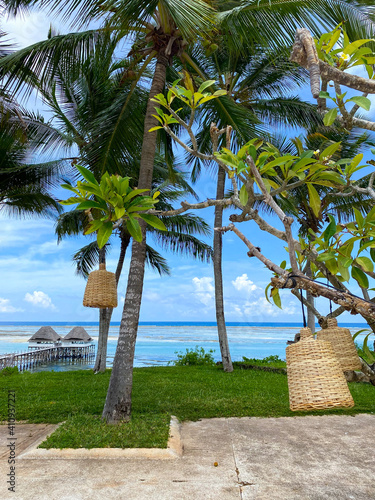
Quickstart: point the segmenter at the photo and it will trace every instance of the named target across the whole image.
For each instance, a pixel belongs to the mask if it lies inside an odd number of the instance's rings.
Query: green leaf
[[[102,249],[109,239],[112,233],[112,230],[113,226],[111,222],[104,222],[100,228],[98,230],[97,235],[97,239],[98,247]]]
[[[363,345],[363,350],[367,358],[367,362],[370,363],[374,363],[375,361],[375,359],[368,346],[368,340],[369,336],[373,334],[373,332],[371,332],[364,338]]]
[[[354,211],[357,224],[359,229],[362,229],[364,224],[364,218],[359,210],[353,207],[353,211]]]
[[[125,213],[125,208],[121,207],[116,207],[114,208],[116,219],[118,220],[122,218]]]
[[[370,254],[371,258],[375,263],[375,248],[370,248]]]
[[[238,165],[237,168],[237,174],[241,174],[240,173],[248,168],[248,166],[245,162],[241,160]]]
[[[79,165],[76,165],[77,170],[79,171],[84,179],[94,185],[98,186],[98,182],[96,180],[94,175],[87,169]]]
[[[353,337],[353,342],[356,338],[356,337],[364,332],[369,332],[369,329],[362,329],[358,331],[354,334],[353,333],[352,339]],[[371,331],[370,333],[372,333]]]
[[[142,233],[141,228],[138,221],[132,217],[129,217],[126,222],[127,228],[130,234],[137,242],[141,242],[142,240]]]
[[[92,200],[88,200],[81,203],[77,206],[77,209],[82,210],[86,210],[92,208],[97,208],[101,210],[104,208],[99,204],[99,203]]]
[[[271,303],[268,297],[268,289],[274,284],[270,283],[269,283],[265,289],[265,296],[267,301],[271,304]]]
[[[155,126],[148,130],[148,132],[151,132],[161,129],[165,128],[161,126]]]
[[[356,263],[361,266],[362,269],[366,272],[373,272],[374,269],[374,265],[372,261],[367,257],[358,257],[353,261]]]
[[[341,146],[341,142],[337,142],[330,145],[319,155],[319,159],[322,160],[325,158],[328,158],[332,156]]]
[[[209,87],[215,84],[215,80],[208,80],[204,82],[203,82],[199,88],[198,91],[199,93],[203,93],[204,90]]]
[[[349,281],[350,277],[349,271],[348,268],[342,265],[341,260],[338,260],[338,269],[340,273],[340,274],[345,281]]]
[[[352,101],[359,106],[367,111],[369,111],[371,106],[371,100],[363,96],[355,96],[347,100],[350,101]]]
[[[135,190],[131,190],[129,194],[126,195],[123,199],[124,205],[127,204],[129,204],[130,200],[138,195],[139,195],[144,192],[149,191],[148,189],[133,189]],[[137,200],[136,202],[138,202]]]
[[[320,91],[319,96],[319,98],[330,98],[330,96],[329,92],[325,91]]]
[[[323,234],[323,237],[326,242],[328,242],[331,237],[336,233],[337,226],[336,225],[335,219],[330,215],[329,214],[330,223],[325,230]]]
[[[367,289],[369,286],[369,282],[367,277],[365,273],[360,269],[356,267],[352,266],[351,270],[351,274],[354,279],[356,280],[360,287]]]
[[[98,230],[103,224],[103,222],[99,220],[93,220],[95,221],[91,221],[84,232],[85,235],[91,234],[93,232]]]
[[[243,185],[240,190],[239,194],[239,198],[242,205],[245,206],[248,200],[248,193],[245,185]]]
[[[168,230],[167,229],[162,220],[156,216],[155,215],[147,214],[140,214],[140,217],[144,220],[150,225],[155,228],[164,231]]]
[[[330,273],[334,275],[338,274],[339,270],[338,263],[336,259],[332,259],[325,261],[325,265],[330,272]]]
[[[74,187],[69,184],[62,183],[64,184],[59,185],[63,188],[71,191],[75,193],[76,194],[78,194],[77,188]]]
[[[279,293],[279,291],[277,288],[273,288],[271,291],[271,296],[276,306],[282,309],[281,300]]]
[[[337,108],[334,108],[324,115],[323,122],[325,126],[331,126],[334,122],[337,116]]]
[[[326,53],[330,52],[339,39],[341,35],[341,29],[335,29],[337,30],[333,31],[332,36],[328,44],[327,43]]]
[[[252,158],[254,161],[255,163],[257,156],[257,152],[256,148],[252,145],[250,145],[248,149],[248,153]]]
[[[351,55],[353,53],[360,47],[366,43],[370,42],[368,41],[373,41],[373,39],[360,39],[346,46],[343,51],[343,54]]]
[[[319,214],[321,205],[321,201],[318,193],[314,187],[311,183],[307,183],[307,186],[309,194],[309,203],[315,215],[318,216]]]

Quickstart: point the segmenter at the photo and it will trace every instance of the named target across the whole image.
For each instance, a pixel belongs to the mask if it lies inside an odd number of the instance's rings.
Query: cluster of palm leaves
[[[40,204],[35,203],[35,212],[43,212],[42,195],[48,195],[48,189],[61,174],[69,175],[70,165],[78,162],[92,171],[98,179],[104,172],[132,177],[139,188],[161,190],[163,208],[171,207],[182,195],[194,194],[176,160],[171,143],[163,132],[147,132],[155,125],[154,108],[148,97],[164,91],[166,82],[173,81],[180,70],[188,70],[197,85],[205,79],[216,79],[217,85],[227,91],[227,96],[213,101],[197,118],[200,125],[199,141],[203,150],[209,148],[209,124],[213,121],[220,126],[231,125],[235,131],[233,146],[256,135],[275,136],[276,127],[321,125],[320,119],[314,107],[291,94],[305,79],[304,73],[287,60],[296,27],[306,26],[315,33],[346,19],[348,36],[364,38],[373,28],[368,2],[326,0],[273,2],[268,0],[247,0],[224,2],[173,0],[72,0],[65,2],[54,0],[4,0],[5,8],[14,13],[40,5],[80,26],[81,31],[61,36],[51,31],[47,40],[0,58],[0,69],[8,93],[25,95],[37,89],[54,118],[46,124],[40,116],[31,116],[25,110],[2,113],[5,128],[3,145],[9,155],[3,154],[0,172],[0,193],[2,204],[10,206],[16,195],[13,188],[18,188],[19,195],[32,195],[39,189]],[[125,306],[128,310],[127,323],[120,326],[120,348],[116,355],[104,416],[109,420],[127,419],[131,406],[131,372],[142,291],[145,258],[161,272],[167,272],[167,264],[160,255],[144,242],[134,243]],[[203,220],[191,214],[164,221],[169,231],[163,235],[154,231],[155,239],[165,247],[208,260],[212,252],[209,246],[196,238],[194,234],[208,234],[208,227]],[[56,227],[59,238],[80,232],[87,222],[82,214],[74,212],[61,216]],[[74,256],[80,273],[87,274],[101,256],[93,241]],[[61,157],[39,165],[29,163],[30,151],[46,153],[51,149],[61,148]],[[123,253],[131,240],[125,230],[119,230]],[[92,20],[102,20],[101,29],[81,30]],[[188,158],[188,164],[194,163],[193,179],[198,177],[201,165]],[[49,209],[57,206],[52,197]],[[114,409],[120,400],[122,411]]]

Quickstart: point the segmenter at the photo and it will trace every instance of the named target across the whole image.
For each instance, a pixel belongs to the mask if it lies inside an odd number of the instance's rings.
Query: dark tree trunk
[[[142,295],[146,253],[146,238],[145,223],[141,223],[143,238],[140,244],[133,239],[131,260],[124,306],[120,327],[118,343],[105,404],[101,417],[109,423],[114,423],[130,420],[134,354],[137,334]],[[149,132],[150,128],[156,126],[158,122],[152,115],[156,113],[151,98],[160,93],[164,90],[168,61],[164,54],[159,54],[156,65],[148,102],[144,126],[144,132],[138,184],[138,189],[151,189],[156,143],[156,132]]]
[[[113,309],[114,308],[108,308],[104,309],[100,309],[99,326],[98,349],[95,364],[93,369],[94,373],[105,372],[106,368],[107,354],[107,347],[109,330]],[[119,258],[115,275],[116,275],[116,284],[118,285],[124,262],[126,251],[130,241],[130,235],[127,233],[121,233],[121,248]]]
[[[223,289],[222,266],[222,233],[218,231],[214,231],[214,240],[213,245],[214,253],[213,257],[214,271],[215,295],[216,316],[218,331],[218,335],[221,354],[223,366],[223,370],[227,372],[232,372],[233,370],[232,362],[229,347],[226,328],[224,310]],[[216,199],[224,199],[225,183],[225,171],[219,166],[218,174]],[[215,212],[214,227],[222,227],[223,210],[223,206],[215,206]]]
[[[99,314],[99,325],[98,348],[94,367],[93,369],[94,373],[105,372],[106,368],[107,350],[108,335],[110,323],[111,318],[113,309],[111,308],[104,309],[100,309]]]
[[[313,312],[310,308],[307,308],[307,325],[311,330],[312,333],[315,333],[315,316]],[[306,299],[308,303],[312,305],[314,308],[314,298],[312,294],[308,291],[307,291],[306,295]],[[306,275],[311,278],[312,277],[311,264],[309,258],[306,264]]]

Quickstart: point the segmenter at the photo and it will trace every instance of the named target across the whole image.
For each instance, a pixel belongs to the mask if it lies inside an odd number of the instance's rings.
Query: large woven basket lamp
[[[289,392],[290,410],[295,411],[304,411],[326,409],[340,407],[348,408],[354,406],[354,402],[349,390],[345,377],[330,342],[313,339],[311,331],[307,337],[307,329],[303,329],[303,339],[298,342],[288,346],[286,350],[287,371]]]
[[[100,309],[109,308],[113,308],[117,307],[117,290],[115,274],[106,270],[104,263],[101,263],[98,270],[91,272],[89,275],[84,295],[83,304],[85,307],[102,308]]]
[[[354,370],[361,370],[361,364],[350,330],[346,328],[338,327],[336,318],[329,318],[327,322],[328,323],[328,327],[317,332],[317,339],[324,340],[331,342],[334,351],[343,371]]]

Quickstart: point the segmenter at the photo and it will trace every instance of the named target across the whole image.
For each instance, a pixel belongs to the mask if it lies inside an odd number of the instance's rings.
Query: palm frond
[[[165,249],[181,255],[185,255],[202,261],[203,262],[209,262],[213,256],[213,250],[211,246],[191,235],[184,233],[180,233],[176,231],[170,231],[158,232],[154,231],[153,235],[156,239],[161,247]]]
[[[161,275],[167,275],[167,276],[171,275],[171,271],[169,267],[165,258],[160,255],[155,249],[150,246],[146,244],[146,263]]]
[[[73,256],[73,261],[76,266],[76,274],[87,279],[89,274],[94,268],[98,266],[99,262],[99,249],[96,240],[78,250]],[[106,256],[108,252],[109,245],[105,245],[104,250]]]
[[[71,210],[60,215],[57,220],[55,226],[55,233],[60,243],[63,239],[68,236],[75,236],[82,235],[89,222],[87,217],[84,211],[80,210]]]

